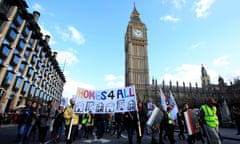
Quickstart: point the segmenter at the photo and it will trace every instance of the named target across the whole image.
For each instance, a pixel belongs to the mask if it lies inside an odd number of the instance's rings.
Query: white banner
[[[74,112],[77,113],[87,113],[90,111],[93,113],[113,113],[118,112],[135,111],[137,106],[136,99],[135,89],[133,85],[128,87],[103,90],[89,90],[81,88],[77,88],[77,93],[75,97],[76,101],[74,108]]]

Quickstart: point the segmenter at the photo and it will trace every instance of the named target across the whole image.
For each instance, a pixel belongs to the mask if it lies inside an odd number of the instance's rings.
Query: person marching
[[[117,138],[120,138],[121,136],[122,128],[123,114],[124,113],[119,112],[117,113],[115,113],[115,122],[117,133]]]
[[[178,113],[177,114],[177,120],[179,129],[179,133],[178,136],[181,141],[181,139],[185,140],[184,129],[185,128],[184,123],[184,115],[182,111],[182,108],[180,108]]]
[[[217,114],[216,101],[211,97],[207,100],[206,104],[203,104],[200,108],[200,118],[203,124],[206,129],[206,135],[210,136],[208,137],[207,137],[209,142],[212,144],[221,144],[221,140],[219,130],[219,122]]]
[[[235,126],[237,130],[237,135],[240,135],[240,108],[236,105],[238,104],[234,104],[231,109],[231,114],[233,121],[234,119]]]
[[[167,112],[165,111],[163,107],[160,108],[160,109],[162,113],[163,116],[160,122],[160,124],[159,128],[160,126],[159,131],[159,144],[164,144],[163,139],[163,137],[165,141],[166,139],[166,137],[167,133],[166,135],[167,130],[168,116]]]
[[[170,143],[173,144],[176,142],[174,138],[174,128],[175,130],[174,122],[171,118],[171,112],[172,108],[173,107],[169,106],[167,108],[167,114],[168,118],[167,125],[167,132],[166,130],[168,138]]]
[[[193,118],[195,118],[195,112],[193,115],[193,112],[190,108],[189,104],[188,103],[184,103],[183,106],[183,115],[184,119],[183,117],[184,122],[184,126],[186,130],[186,131],[188,134],[187,140],[188,144],[194,144],[196,140],[195,138],[195,134],[188,130],[189,127],[187,123],[189,121],[193,121]],[[196,128],[196,122],[194,125],[193,123],[191,127],[194,128],[192,129]],[[189,113],[189,117],[188,118],[184,116],[184,114],[185,112],[187,116]],[[194,121],[196,121],[195,119]]]
[[[58,111],[57,109],[54,117],[53,128],[53,130],[51,134],[51,137],[53,142],[57,142],[57,140],[60,136],[61,138],[61,132],[59,133],[60,130],[63,122],[64,122],[64,118],[63,116],[64,112],[64,108],[63,106],[59,106]]]
[[[153,110],[146,123],[147,127],[150,127],[151,129],[151,135],[152,139],[151,140],[151,144],[157,144],[157,139],[156,141],[155,135],[158,134],[160,127],[163,127],[161,126],[160,125],[160,124],[163,118],[163,112],[154,104],[152,104],[152,108]],[[159,143],[161,144],[161,142]]]
[[[103,137],[105,129],[105,118],[104,114],[95,114],[95,120],[94,118],[95,122],[97,131],[96,129],[96,135],[99,140],[102,136]]]
[[[47,103],[47,105],[45,105],[41,108],[40,113],[40,119],[39,123],[40,121],[39,130],[39,139],[40,143],[44,143],[49,129],[51,125],[52,120],[55,115],[55,110],[56,112],[54,105],[54,101],[50,100]]]
[[[133,138],[134,130],[138,130],[136,123],[137,123],[137,115],[136,111],[132,111],[128,112],[125,112],[123,116],[123,119],[124,127],[127,131],[128,135],[128,144],[133,144]]]
[[[86,127],[85,132],[84,138],[85,136],[88,140],[90,134],[90,136],[93,136],[93,131],[94,121],[94,117],[91,111],[90,110],[86,116],[87,116],[87,121],[85,125],[86,126],[85,129]]]
[[[22,110],[20,114],[19,125],[19,129],[18,133],[19,139],[19,144],[23,144],[30,143],[31,137],[30,137],[32,133],[32,130],[35,124],[36,114],[35,116],[36,112],[36,102],[32,102],[28,101],[27,104],[27,106]]]
[[[201,140],[202,144],[206,143],[205,142],[205,141],[202,135],[201,128],[200,120],[199,115],[198,115],[196,110],[195,109],[191,109],[188,104],[189,103],[185,103],[184,106],[184,115],[183,113],[184,117],[185,125],[188,135],[188,136],[187,140],[188,144],[192,144],[197,143],[195,142]]]
[[[67,144],[71,144],[74,140],[75,138],[75,134],[78,129],[79,119],[79,114],[75,113],[74,114],[73,108],[75,104],[75,99],[73,98],[71,99],[70,100],[70,106],[68,106],[64,112],[63,116],[64,116],[65,121],[66,133],[65,132],[67,139]],[[72,123],[72,127],[71,125]]]
[[[144,132],[146,124],[147,118],[147,113],[146,108],[142,102],[138,102],[138,112],[137,110],[138,114],[138,123],[137,127],[141,126],[140,127],[141,132],[140,130],[139,132],[139,127],[136,132],[137,132],[137,144],[141,144],[142,139]]]
[[[149,119],[152,113],[153,109],[152,107],[154,106],[150,106],[147,111],[147,119]],[[150,135],[152,133],[151,128],[152,130],[151,126],[146,125],[146,131],[147,135]]]

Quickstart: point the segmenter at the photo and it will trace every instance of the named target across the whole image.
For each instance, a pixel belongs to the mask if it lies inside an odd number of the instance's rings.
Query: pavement
[[[88,139],[83,138],[79,139],[79,137],[73,144],[81,143],[82,144],[90,144],[88,143],[95,144],[101,144],[105,143],[118,144],[126,144],[128,143],[127,139],[127,135],[126,132],[123,132],[121,138],[117,138],[116,135],[112,136],[108,135],[110,134],[105,134],[103,138],[99,139],[96,139],[96,137],[91,137]],[[1,125],[0,128],[0,139],[2,144],[12,144],[16,143],[16,137],[17,129],[17,125],[12,124],[10,125]],[[236,144],[240,143],[240,135],[236,135],[237,131],[236,128],[220,128],[220,132],[223,139],[223,144],[233,143]],[[142,144],[150,144],[151,142],[151,136],[145,134],[142,140]],[[178,133],[178,131],[176,131],[175,134],[175,139],[177,140],[177,144],[187,144],[186,141],[187,140],[179,140],[177,135]],[[65,144],[64,140],[57,143],[60,144]],[[50,141],[48,141],[44,144],[49,144],[53,143]],[[38,144],[38,142],[36,141],[31,144]],[[164,143],[168,143],[167,141],[165,142],[164,140]],[[49,135],[48,138],[46,139],[49,139]]]
[[[240,135],[237,135],[237,129],[235,128],[220,128],[220,133],[223,139],[227,139],[232,140],[240,141]]]

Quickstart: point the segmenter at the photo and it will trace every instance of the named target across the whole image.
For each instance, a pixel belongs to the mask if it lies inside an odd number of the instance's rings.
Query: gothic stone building
[[[148,53],[147,42],[147,29],[144,23],[140,20],[140,15],[135,6],[131,14],[130,18],[125,35],[125,86],[134,85],[136,92],[138,101],[148,102],[152,102],[156,104],[160,104],[160,85],[167,98],[168,96],[168,92],[171,90],[175,98],[177,104],[180,106],[187,101],[191,107],[198,107],[205,102],[208,97],[213,97],[222,105],[225,99],[229,105],[231,105],[237,102],[240,103],[240,84],[239,80],[236,80],[229,86],[225,84],[223,78],[219,77],[219,83],[216,85],[210,83],[210,77],[207,73],[207,71],[203,65],[201,70],[199,70],[199,75],[201,74],[202,87],[200,87],[196,84],[193,86],[190,82],[188,87],[185,86],[185,81],[181,86],[178,81],[174,85],[170,80],[169,84],[165,84],[163,80],[162,84],[158,84],[156,80],[153,79],[151,84],[148,82],[150,81],[149,76]]]

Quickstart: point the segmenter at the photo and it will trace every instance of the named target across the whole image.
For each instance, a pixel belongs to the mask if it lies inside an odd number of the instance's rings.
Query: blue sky
[[[149,61],[150,83],[152,78],[157,79],[159,84],[163,79],[167,85],[170,79],[175,86],[177,80],[181,86],[184,80],[187,87],[190,81],[194,86],[196,82],[201,87],[201,63],[205,66],[211,79],[211,83],[217,84],[218,77],[222,76],[227,84],[235,78],[240,76],[239,58],[240,50],[240,0],[134,0],[60,0],[27,0],[29,13],[37,9],[41,15],[38,22],[44,35],[51,35],[50,46],[53,50],[58,52],[57,59],[61,68],[62,68],[67,81],[64,87],[63,97],[69,97],[75,95],[78,87],[93,89],[104,89],[120,87],[124,86],[124,62],[125,58],[124,51],[124,37],[129,20],[134,6],[134,2],[142,20],[145,24],[147,28],[148,38],[148,51]]]

